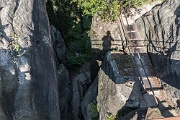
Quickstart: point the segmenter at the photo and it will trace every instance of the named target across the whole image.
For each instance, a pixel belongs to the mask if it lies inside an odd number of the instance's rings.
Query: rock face
[[[69,108],[72,97],[72,95],[69,83],[70,83],[69,77],[69,73],[65,66],[66,60],[66,46],[63,38],[61,34],[55,27],[51,26],[51,37],[53,42],[53,46],[55,54],[56,67],[57,75],[58,92],[59,99],[59,103],[60,113],[62,114],[61,119],[63,120],[67,120],[68,118],[68,112],[69,114],[68,108]]]
[[[72,80],[72,89],[73,93],[72,96],[73,94],[72,101],[72,112],[73,114],[71,119],[76,120],[83,120],[83,114],[84,114],[81,108],[81,102],[84,101],[85,94],[87,94],[87,91],[89,87],[89,85],[91,81],[90,76],[90,72],[89,65],[87,62],[86,65],[85,63],[73,77]],[[91,97],[91,98],[97,94],[92,95],[91,93],[90,97],[88,94],[88,98]],[[82,109],[85,109],[87,107],[86,104],[82,107],[86,107],[84,108]]]
[[[110,37],[115,40],[115,43],[111,46],[112,48],[117,47],[119,47],[120,50],[121,48],[122,43],[120,35],[119,27],[118,25],[119,23],[118,18],[116,21],[112,22],[107,22],[99,18],[98,15],[95,15],[92,20],[91,31],[90,30],[91,44],[93,49],[98,49],[103,50],[103,38],[107,37],[108,35],[112,36]]]
[[[109,117],[109,113],[110,113],[115,116],[125,108],[130,108],[135,109],[141,107],[146,107],[146,104],[142,98],[142,93],[141,95],[140,89],[141,87],[139,82],[135,77],[131,76],[122,76],[119,72],[116,62],[111,58],[111,54],[109,51],[106,55],[104,60],[101,66],[100,70],[98,74],[98,93],[97,100],[99,107],[99,119],[102,120],[106,119]]]
[[[93,118],[92,118],[88,108],[88,104],[89,106],[90,104],[94,102],[92,101],[96,101],[96,100],[98,89],[97,90],[98,86],[98,79],[96,78],[89,88],[82,102],[81,103],[81,108],[82,114],[85,120],[93,120]]]
[[[154,7],[150,12],[151,13],[146,13],[143,17],[139,18],[136,22],[140,31],[142,38],[146,40],[145,43],[146,46],[153,65],[156,71],[157,75],[162,81],[163,88],[165,89],[169,96],[171,96],[173,102],[178,110],[180,105],[180,85],[179,87],[180,81],[180,51],[179,53],[180,47],[179,41],[180,37],[180,33],[179,29],[180,25],[180,1],[178,0],[167,0],[162,4]]]
[[[91,77],[93,81],[93,78],[97,78],[99,82],[94,82],[89,89],[81,105],[82,110],[85,120],[97,119],[102,120],[108,119],[112,116],[116,117],[114,116],[121,114],[128,109],[135,109],[143,107],[147,107],[145,102],[142,97],[141,86],[133,71],[133,67],[129,64],[133,64],[129,60],[130,56],[126,55],[122,52],[123,48],[123,44],[121,38],[120,29],[118,25],[120,21],[110,22],[105,22],[101,20],[96,16],[95,16],[92,23],[91,30],[90,35],[91,33],[92,56],[91,66]],[[96,111],[94,107],[90,108],[92,110],[88,110],[88,106],[93,104],[97,104],[99,115],[94,118],[92,116],[96,116],[96,112],[92,115],[92,111]],[[109,52],[106,51],[105,45],[105,41],[108,41],[108,46]],[[117,49],[117,54],[111,50]],[[90,95],[94,97],[90,98]]]
[[[58,97],[58,92],[56,71],[56,67],[52,42],[50,34],[50,30],[45,5],[45,0],[33,0],[29,1],[25,0],[0,0],[0,95],[2,96],[0,99],[1,106],[0,107],[0,120],[20,120],[24,119],[29,120],[60,120],[60,115]]]
[[[58,92],[59,98],[59,106],[61,115],[61,119],[63,120],[67,120],[68,116],[68,109],[70,105],[70,103],[72,98],[71,91],[69,84],[69,74],[66,68],[63,64],[60,64],[58,68],[57,69],[57,76],[58,84],[58,88],[59,94]]]
[[[119,26],[118,27],[119,22],[118,20],[113,22],[108,22],[104,21],[97,16],[99,15],[95,15],[92,20],[91,31],[90,29],[91,45],[92,50],[91,71],[91,76],[92,82],[95,79],[99,70],[99,67],[103,59],[104,55],[104,51],[108,48],[112,50],[113,49],[122,49],[122,44],[120,35]]]
[[[161,113],[159,109],[157,108],[142,108],[132,111],[123,117],[117,120],[141,120],[145,119],[146,120],[151,120],[159,118],[159,119],[164,118]]]
[[[53,26],[51,26],[51,35],[54,45],[54,50],[56,55],[57,61],[56,59],[56,63],[61,63],[65,64],[66,62],[66,46],[63,38],[60,32]],[[58,67],[58,64],[57,65]]]

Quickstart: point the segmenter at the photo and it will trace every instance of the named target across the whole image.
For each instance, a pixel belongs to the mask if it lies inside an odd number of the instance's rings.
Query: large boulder
[[[99,119],[102,120],[107,119],[111,115],[115,116],[122,113],[121,112],[121,111],[127,108],[134,109],[145,107],[147,107],[146,104],[147,103],[143,100],[141,90],[141,86],[138,80],[135,76],[124,76],[119,73],[119,70],[116,63],[111,57],[111,53],[109,52],[108,52],[105,57],[102,64],[98,74],[98,92],[97,101],[99,108]]]
[[[29,120],[59,120],[60,116],[58,98],[58,92],[56,72],[56,68],[53,49],[48,20],[45,4],[45,0],[33,0],[29,1],[25,0],[0,0],[0,96],[0,120],[20,120],[24,119]]]

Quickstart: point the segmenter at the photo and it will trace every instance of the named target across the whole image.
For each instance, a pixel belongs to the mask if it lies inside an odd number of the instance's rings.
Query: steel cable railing
[[[135,49],[137,52],[138,57],[140,61],[144,72],[150,87],[151,92],[152,90],[153,96],[154,98],[157,105],[158,105],[158,101],[154,92],[150,81],[144,66],[142,61],[141,56],[139,52],[136,44],[134,44],[135,48]],[[124,24],[122,18],[122,14],[120,14],[120,23],[122,24],[122,28],[123,27],[125,32],[124,33],[126,38],[128,42],[128,44],[133,43],[132,41],[135,41],[133,40],[135,39],[130,36],[130,39],[129,36],[126,34],[128,33],[126,29],[124,28]],[[129,45],[128,46],[130,54],[134,57],[134,55],[130,49],[134,49]],[[130,26],[128,22],[126,14],[124,14],[125,19],[128,27]],[[132,32],[130,28],[130,35],[131,35]],[[138,72],[139,76],[140,76],[139,70]],[[141,77],[140,81],[141,79],[141,82],[143,82]],[[144,89],[146,89],[144,85],[143,84]]]
[[[151,23],[149,19],[145,13],[144,17],[145,16],[147,20],[149,25],[152,32],[155,36],[157,43],[158,43],[161,50],[164,55],[167,55],[167,53],[165,53],[165,52],[162,45],[161,44],[158,36],[153,28]],[[149,13],[149,15],[150,15],[150,14]]]

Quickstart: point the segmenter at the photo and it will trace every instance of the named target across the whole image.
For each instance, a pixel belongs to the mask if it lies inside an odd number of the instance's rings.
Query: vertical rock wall
[[[57,87],[56,68],[53,49],[50,33],[49,29],[50,31],[44,0],[33,0],[29,1],[23,0],[0,0],[0,95],[2,96],[0,99],[0,120],[20,120],[24,119],[29,120],[59,120],[60,118]]]
[[[55,27],[51,26],[51,34],[53,42],[54,49],[55,55],[56,66],[57,76],[58,91],[59,103],[60,114],[62,114],[61,117],[62,120],[67,120],[69,116],[71,116],[68,108],[69,108],[72,97],[71,93],[69,77],[69,73],[65,66],[66,56],[66,47],[65,43],[61,34]]]
[[[156,6],[148,13],[147,13],[136,21],[137,24],[142,37],[145,41],[145,43],[154,67],[156,71],[158,77],[161,78],[162,82],[164,88],[171,97],[173,102],[177,108],[178,109],[179,109],[180,103],[180,85],[180,53],[180,41],[179,43],[180,37],[180,33],[179,29],[180,25],[180,1],[178,0],[166,0],[163,4]],[[166,54],[162,54],[164,53],[161,51],[165,51]],[[160,43],[159,41],[158,43],[158,38],[159,38]],[[147,18],[144,16],[147,15]],[[158,37],[157,39],[156,34]]]

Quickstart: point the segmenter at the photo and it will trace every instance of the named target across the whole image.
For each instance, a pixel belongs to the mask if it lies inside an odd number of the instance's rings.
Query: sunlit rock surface
[[[129,108],[136,109],[142,107],[146,107],[146,103],[145,102],[142,98],[141,90],[140,89],[141,87],[139,81],[133,76],[122,76],[119,72],[116,62],[111,58],[111,56],[110,52],[106,54],[105,58],[98,74],[98,92],[97,101],[99,108],[99,119],[102,120],[106,119],[109,115],[110,114],[114,115],[115,116],[119,114],[124,108]]]
[[[180,43],[179,45],[180,35],[179,29],[180,23],[180,1],[178,0],[167,0],[161,5],[156,6],[148,13],[147,13],[136,21],[137,24],[142,38],[146,41],[143,43],[145,43],[154,67],[156,71],[157,77],[161,78],[163,87],[171,98],[173,103],[175,104],[177,110],[179,110],[180,102],[180,71]],[[165,53],[167,54],[163,54],[163,50]],[[157,35],[158,37],[155,36]]]

